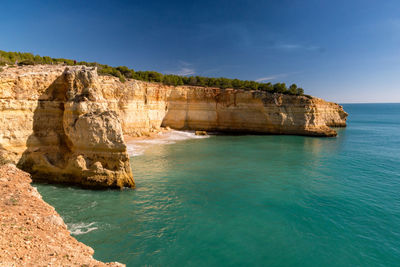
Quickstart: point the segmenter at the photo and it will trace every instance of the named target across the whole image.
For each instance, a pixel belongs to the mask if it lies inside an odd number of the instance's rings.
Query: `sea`
[[[133,190],[86,190],[76,187],[45,184],[34,184],[47,202],[56,208],[57,212],[62,216],[73,236],[95,250],[94,258],[105,262],[116,261],[132,266],[375,266],[400,266],[400,104],[343,104],[344,108],[349,114],[347,128],[337,129],[339,135],[334,138],[274,135],[213,135],[206,137],[199,137],[189,132],[172,131],[158,140],[140,140],[129,144],[131,163],[137,188]]]

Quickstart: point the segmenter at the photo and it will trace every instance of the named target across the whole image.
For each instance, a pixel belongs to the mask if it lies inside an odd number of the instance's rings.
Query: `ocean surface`
[[[116,261],[125,263],[129,266],[373,266],[400,266],[400,104],[349,104],[343,105],[349,116],[347,128],[338,130],[339,136],[335,138],[318,138],[295,136],[212,136],[208,138],[196,138],[190,133],[173,132],[163,140],[146,140],[130,145],[131,161],[137,186],[135,190],[114,190],[98,191],[84,190],[73,187],[35,184],[45,200],[56,208],[75,237],[95,250],[95,258],[104,261]]]

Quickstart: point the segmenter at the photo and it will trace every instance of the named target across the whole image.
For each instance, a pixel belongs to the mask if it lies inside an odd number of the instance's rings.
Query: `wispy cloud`
[[[279,44],[281,45],[277,45],[273,48],[282,49],[293,50],[302,48],[302,46],[297,44]]]
[[[290,44],[277,44],[270,48],[273,48],[283,50],[291,51],[295,50],[299,50],[316,51],[320,51],[322,50],[321,47],[312,45],[293,44],[288,43]]]
[[[184,76],[192,75],[196,73],[195,69],[192,66],[191,68],[192,64],[184,61],[179,60],[181,61],[178,61],[178,66],[176,70],[172,70],[166,71],[164,72],[168,74],[173,74],[177,75]]]
[[[258,79],[256,79],[256,82],[263,82],[277,79],[277,77],[275,76],[268,76],[266,77],[262,77]]]
[[[274,74],[263,77],[256,79],[257,82],[264,82],[271,81],[287,77],[293,75],[298,74],[303,72],[301,71],[297,71],[293,72],[283,73],[278,74]]]
[[[263,82],[275,80],[279,78],[287,77],[290,73],[283,73],[281,74],[272,75],[264,77],[263,77],[256,79],[256,82]]]
[[[174,72],[171,72],[171,74],[174,74],[182,76],[192,75],[195,74],[195,70],[192,68],[188,68],[182,67],[182,68]]]

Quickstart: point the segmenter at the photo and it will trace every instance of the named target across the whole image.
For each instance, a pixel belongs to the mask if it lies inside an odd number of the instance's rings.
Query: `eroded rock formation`
[[[119,83],[115,77],[100,77],[103,90],[107,95],[110,104],[110,108],[116,110],[120,115],[124,133],[131,135],[145,135],[161,126],[179,130],[203,130],[209,132],[227,132],[271,134],[290,134],[316,136],[336,136],[337,132],[329,127],[345,127],[347,114],[340,105],[313,97],[273,94],[266,92],[184,86],[174,87],[153,83],[131,80],[123,84]]]
[[[45,83],[26,92],[31,83],[20,83],[19,76],[11,86],[10,96],[14,91],[14,96],[7,100],[2,99],[5,109],[2,117],[2,125],[7,125],[6,129],[2,131],[1,136],[3,146],[2,161],[18,163],[20,168],[32,174],[34,180],[42,180],[72,183],[93,187],[134,187],[134,183],[119,118],[115,111],[108,110],[108,105],[99,88],[96,70],[83,67],[66,69],[60,75],[50,76],[54,79],[51,84]],[[15,149],[12,143],[16,144]],[[33,84],[38,84],[33,80]]]
[[[153,131],[158,131],[162,126],[180,130],[192,130],[226,132],[273,134],[290,134],[320,136],[335,136],[337,132],[329,127],[345,127],[347,114],[340,105],[317,98],[266,93],[266,92],[184,86],[177,87],[132,80],[122,83],[116,77],[98,76],[95,69],[78,66],[74,67],[48,66],[29,66],[5,69],[0,75],[0,162],[13,162],[33,174],[35,179],[42,179],[77,183],[92,186],[134,186],[123,134],[134,136],[146,135]]]

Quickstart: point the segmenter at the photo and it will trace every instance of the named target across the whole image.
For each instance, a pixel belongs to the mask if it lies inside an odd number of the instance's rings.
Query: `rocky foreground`
[[[30,185],[31,179],[29,174],[20,170],[11,164],[7,164],[0,167],[0,266],[126,266],[119,263],[103,263],[93,259],[93,249],[76,240],[71,235],[59,214],[52,207],[42,200],[41,196],[35,188]]]

